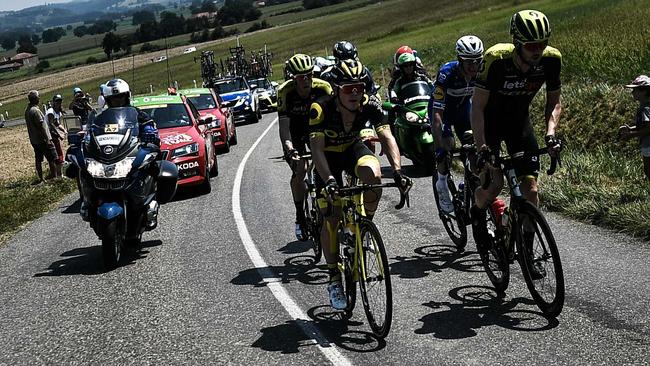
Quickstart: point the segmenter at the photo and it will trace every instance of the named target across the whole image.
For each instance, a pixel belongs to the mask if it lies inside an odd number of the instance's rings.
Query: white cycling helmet
[[[458,39],[456,43],[456,48],[457,56],[462,59],[475,59],[483,57],[484,48],[483,43],[478,37],[471,35],[467,35]]]

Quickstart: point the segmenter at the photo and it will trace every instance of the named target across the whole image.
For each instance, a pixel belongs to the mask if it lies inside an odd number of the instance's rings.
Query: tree
[[[164,11],[160,15],[161,19],[159,24],[160,26],[161,36],[171,36],[184,33],[185,31],[185,21],[184,17],[180,16],[180,18],[176,13]]]
[[[18,44],[17,53],[21,53],[23,52],[35,54],[37,53],[37,48],[33,45],[31,36],[26,34],[25,35],[21,35],[18,41]]]
[[[86,25],[80,25],[82,26],[75,27],[73,31],[73,34],[78,37],[82,37],[87,34],[88,34],[88,27],[84,26]]]
[[[67,25],[66,28],[67,32],[68,31],[74,30],[73,29],[72,25]]]
[[[1,45],[3,49],[8,50],[14,49],[16,45],[16,39],[10,36],[4,36],[0,41],[0,47]]]
[[[58,27],[54,28],[48,29],[42,32],[42,37],[43,43],[52,43],[58,41],[62,36],[66,35],[66,31],[62,28],[61,27]]]
[[[139,25],[143,23],[148,22],[155,21],[155,16],[152,12],[145,10],[140,10],[142,11],[137,11],[133,13],[132,24],[135,25]]]
[[[221,24],[226,25],[238,23],[244,21],[244,20],[249,21],[258,19],[261,15],[261,11],[253,6],[253,2],[246,0],[226,0],[224,5],[219,12],[218,17],[221,22]]]
[[[33,45],[37,45],[41,41],[41,37],[37,34],[32,34],[31,36],[31,40]]]
[[[106,33],[102,42],[102,47],[106,56],[110,59],[112,53],[119,52],[122,45],[121,42],[123,40],[112,32]]]

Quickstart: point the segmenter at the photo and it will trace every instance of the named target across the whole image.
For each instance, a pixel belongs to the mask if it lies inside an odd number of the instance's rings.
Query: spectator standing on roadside
[[[73,114],[80,117],[83,125],[87,122],[89,112],[93,110],[90,104],[89,98],[84,93],[81,88],[75,87],[73,90],[74,97],[73,101],[69,104],[69,109],[73,111]]]
[[[64,160],[64,154],[62,144],[66,137],[67,132],[62,124],[62,116],[66,113],[63,111],[62,104],[63,100],[62,96],[57,94],[52,98],[52,107],[45,111],[51,137],[57,153],[57,158],[56,162],[57,168],[57,175],[61,176],[61,170]]]
[[[636,114],[636,119],[634,125],[630,126],[626,124],[619,127],[619,135],[621,139],[626,140],[633,138],[638,138],[643,159],[646,179],[650,181],[650,77],[644,75],[640,75],[630,84],[624,87],[632,89],[632,95],[634,99],[640,103],[639,107]]]
[[[25,120],[27,127],[29,138],[35,154],[35,168],[38,179],[37,183],[43,182],[42,162],[45,157],[48,162],[50,170],[50,174],[44,179],[49,180],[58,176],[55,162],[57,157],[56,152],[45,117],[39,107],[40,98],[38,91],[33,90],[28,93],[29,103],[25,112]]]
[[[103,93],[103,89],[105,86],[105,84],[102,84],[99,86],[100,94],[97,99],[98,111],[99,112],[103,110],[106,103],[105,102],[104,94]]]

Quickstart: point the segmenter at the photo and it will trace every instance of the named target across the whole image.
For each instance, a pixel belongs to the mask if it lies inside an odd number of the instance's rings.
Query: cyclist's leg
[[[295,234],[297,239],[302,241],[307,239],[305,223],[304,202],[306,187],[304,180],[306,175],[307,162],[304,159],[294,163],[292,167],[292,175],[290,181],[296,216],[295,222],[296,222]],[[294,139],[294,147],[300,155],[304,155],[306,152],[306,146],[305,142],[299,139]]]
[[[451,122],[446,118],[443,122],[441,138],[441,146],[436,148],[437,179],[435,183],[435,188],[437,192],[438,202],[440,209],[446,213],[453,213],[454,208],[447,181],[450,169],[449,164],[451,160],[448,155],[450,150],[454,147],[454,141]]]
[[[533,156],[526,160],[520,160],[515,163],[515,172],[521,183],[520,187],[523,195],[530,202],[537,206],[538,204],[538,190],[537,179],[540,169],[539,156]],[[533,128],[529,118],[521,123],[517,129],[511,129],[512,133],[505,140],[509,154],[537,150],[539,146],[535,137]]]
[[[357,176],[362,183],[367,184],[381,184],[381,166],[377,158],[364,143],[358,142],[347,149],[346,153],[351,154],[350,159],[345,160],[349,162],[354,163],[354,167],[349,166],[346,168],[351,170],[355,176]],[[381,188],[364,192],[364,208],[366,215],[369,219],[373,218],[377,208],[382,192]]]

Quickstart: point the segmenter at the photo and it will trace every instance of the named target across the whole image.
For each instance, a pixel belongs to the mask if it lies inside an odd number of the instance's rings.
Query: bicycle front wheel
[[[545,315],[555,317],[559,315],[563,307],[565,296],[565,287],[562,267],[558,249],[552,232],[546,220],[538,208],[528,201],[523,201],[518,210],[518,227],[517,246],[519,262],[528,288],[536,304]]]
[[[308,233],[308,238],[311,242],[311,246],[314,253],[314,263],[318,263],[322,256],[322,250],[320,242],[320,233],[322,218],[316,199],[317,198],[312,197],[309,189],[307,189],[304,197],[303,208],[306,221],[306,229]]]
[[[448,180],[448,184],[454,203],[454,213],[450,214],[443,211],[440,206],[438,193],[436,188],[437,174],[434,174],[432,178],[432,183],[435,201],[439,215],[438,215],[448,235],[459,251],[462,251],[465,247],[467,243],[467,231],[466,224],[463,213],[461,212],[462,208],[462,201],[459,201],[457,197],[457,190],[450,175]]]
[[[359,285],[364,308],[370,327],[375,335],[382,338],[386,337],[389,332],[392,320],[392,291],[388,260],[382,238],[377,228],[373,222],[363,218],[360,224],[361,243],[363,250],[358,257],[359,262],[358,265],[360,274]]]

